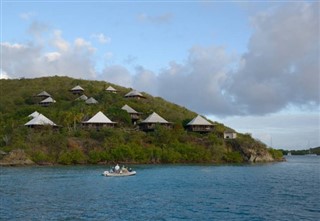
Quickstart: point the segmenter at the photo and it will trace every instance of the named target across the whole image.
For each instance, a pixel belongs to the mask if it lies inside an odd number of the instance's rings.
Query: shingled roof
[[[99,102],[92,97],[91,97],[85,101],[87,104],[95,104]]]
[[[156,113],[157,112],[153,112],[150,116],[141,122],[142,123],[161,123],[168,124],[169,122],[167,121]]]
[[[33,118],[37,117],[40,113],[36,111],[35,111],[29,115],[28,116],[28,117]]]
[[[199,115],[197,116],[186,125],[214,125],[208,121],[201,116]]]
[[[51,95],[45,91],[43,91],[36,96],[38,97],[51,97]]]
[[[136,90],[133,90],[131,91],[124,96],[127,97],[143,97],[144,99],[144,97],[141,93]]]
[[[113,124],[116,122],[113,122],[106,116],[100,111],[99,112],[87,121],[83,122],[84,123],[99,124]]]
[[[43,125],[57,126],[56,124],[46,117],[44,115],[40,114],[25,124],[25,126],[40,126],[38,125],[45,126]]]
[[[130,114],[138,114],[138,112],[136,111],[128,105],[126,103],[121,109],[126,111]]]
[[[79,85],[78,85],[73,88],[69,90],[73,91],[84,91],[84,89]]]
[[[115,92],[117,92],[117,90],[111,86],[110,85],[107,89],[106,87],[106,91]]]
[[[45,99],[40,102],[40,104],[45,103],[56,103],[56,101],[51,97],[49,97]]]
[[[85,101],[89,98],[87,96],[83,94],[84,95],[82,95],[75,100],[84,100]]]

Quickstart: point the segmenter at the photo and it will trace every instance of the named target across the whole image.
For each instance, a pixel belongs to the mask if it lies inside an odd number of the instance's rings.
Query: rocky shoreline
[[[6,153],[2,153],[3,156],[1,160],[0,161],[0,166],[21,166],[36,165],[35,162],[33,162],[25,152],[26,151],[19,149],[15,149],[17,150],[13,150],[7,154]]]
[[[40,164],[38,163],[33,162],[30,158],[25,152],[24,150],[20,149],[15,149],[8,153],[6,153],[2,151],[1,153],[2,157],[0,159],[0,166],[30,166],[34,165],[41,166],[53,166],[54,164],[45,162]],[[280,160],[276,160],[272,158],[269,154],[264,155],[260,153],[251,153],[249,158],[248,156],[248,158],[246,163],[259,163],[278,162],[285,161],[285,159]]]

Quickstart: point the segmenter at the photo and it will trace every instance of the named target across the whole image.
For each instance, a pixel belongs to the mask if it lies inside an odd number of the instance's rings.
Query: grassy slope
[[[240,134],[237,140],[230,142],[225,142],[222,137],[223,131],[227,129],[224,125],[217,123],[214,132],[206,135],[186,132],[182,127],[197,114],[183,107],[168,102],[158,97],[153,97],[144,93],[147,99],[127,99],[123,96],[132,89],[117,86],[103,81],[90,81],[65,77],[44,77],[33,79],[7,80],[0,80],[0,139],[0,150],[24,149],[31,157],[35,161],[39,163],[60,163],[64,164],[83,163],[93,163],[123,161],[133,163],[166,163],[189,162],[239,162],[248,160],[252,152],[262,155],[267,154],[265,145],[254,140],[249,136]],[[120,109],[125,103],[143,114],[141,118],[145,118],[154,111],[169,121],[174,123],[174,129],[169,130],[159,127],[155,132],[149,133],[142,132],[132,125],[128,114]],[[83,118],[92,116],[99,111],[103,111],[111,120],[118,122],[117,128],[98,131],[81,129],[79,124]],[[26,116],[35,111],[42,113],[57,124],[63,126],[57,131],[52,131],[49,127],[42,130],[31,130],[22,126],[29,120]],[[99,105],[87,105],[80,101],[74,101],[78,96],[68,91],[78,84],[85,89],[85,94],[89,97],[93,97],[99,101]],[[33,96],[44,90],[47,91],[58,102],[48,108],[37,105],[39,99]],[[104,89],[110,85],[120,91],[116,94],[108,93]]]

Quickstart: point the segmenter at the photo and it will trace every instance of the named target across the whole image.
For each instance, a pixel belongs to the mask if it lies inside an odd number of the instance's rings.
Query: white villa
[[[42,91],[42,92],[36,95],[36,97],[47,98],[47,97],[51,97],[51,95],[45,91]]]
[[[134,98],[138,99],[143,98],[147,98],[144,96],[139,92],[135,90],[133,90],[131,91],[124,96],[127,98]]]
[[[186,130],[197,132],[209,132],[213,130],[214,126],[214,125],[202,117],[202,116],[199,115],[197,116],[187,124],[186,128],[188,129]]]
[[[96,100],[92,97],[91,97],[84,102],[87,104],[96,104],[99,102]]]
[[[99,129],[103,127],[114,127],[116,124],[116,122],[112,122],[109,118],[100,111],[91,118],[87,121],[82,122],[82,125],[89,128],[94,128]]]
[[[237,137],[237,133],[233,131],[225,131],[224,134],[224,139],[236,139]]]
[[[89,98],[87,96],[83,94],[84,95],[82,95],[75,100],[81,100],[85,101]]]
[[[24,124],[25,126],[33,128],[38,127],[48,126],[57,127],[57,125],[52,121],[43,115],[42,114],[38,114],[38,116],[36,116],[28,122],[25,124]]]
[[[78,85],[73,88],[69,90],[74,94],[81,94],[85,91],[84,90],[81,86]]]
[[[34,112],[27,116],[30,118],[34,118],[40,115],[40,113],[36,111],[34,111]]]
[[[154,130],[156,125],[161,125],[165,126],[169,128],[171,128],[172,124],[157,114],[158,113],[153,112],[153,113],[139,124],[140,125],[140,129],[147,131]]]
[[[130,105],[125,104],[121,109],[126,111],[130,116],[133,124],[137,124],[136,123],[140,118],[141,113],[138,112],[129,106]]]
[[[47,107],[48,106],[54,103],[56,103],[56,101],[51,97],[47,97],[47,98],[39,102],[40,105],[43,106]]]
[[[111,86],[110,86],[107,88],[106,89],[107,92],[116,93],[118,92],[116,89]]]

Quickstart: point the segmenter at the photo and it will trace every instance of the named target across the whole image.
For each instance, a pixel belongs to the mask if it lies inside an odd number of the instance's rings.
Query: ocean
[[[245,220],[255,221],[270,220],[288,221],[301,220],[320,220],[320,156],[288,156],[286,162],[259,164],[221,165],[129,165],[138,172],[136,176],[126,177],[105,177],[100,174],[110,167],[104,166],[55,166],[49,167],[43,166],[21,167],[0,167],[0,220],[19,220],[23,221],[30,220],[34,221],[41,220],[102,220],[122,221],[129,220],[137,221],[144,220],[234,220],[238,221]]]

